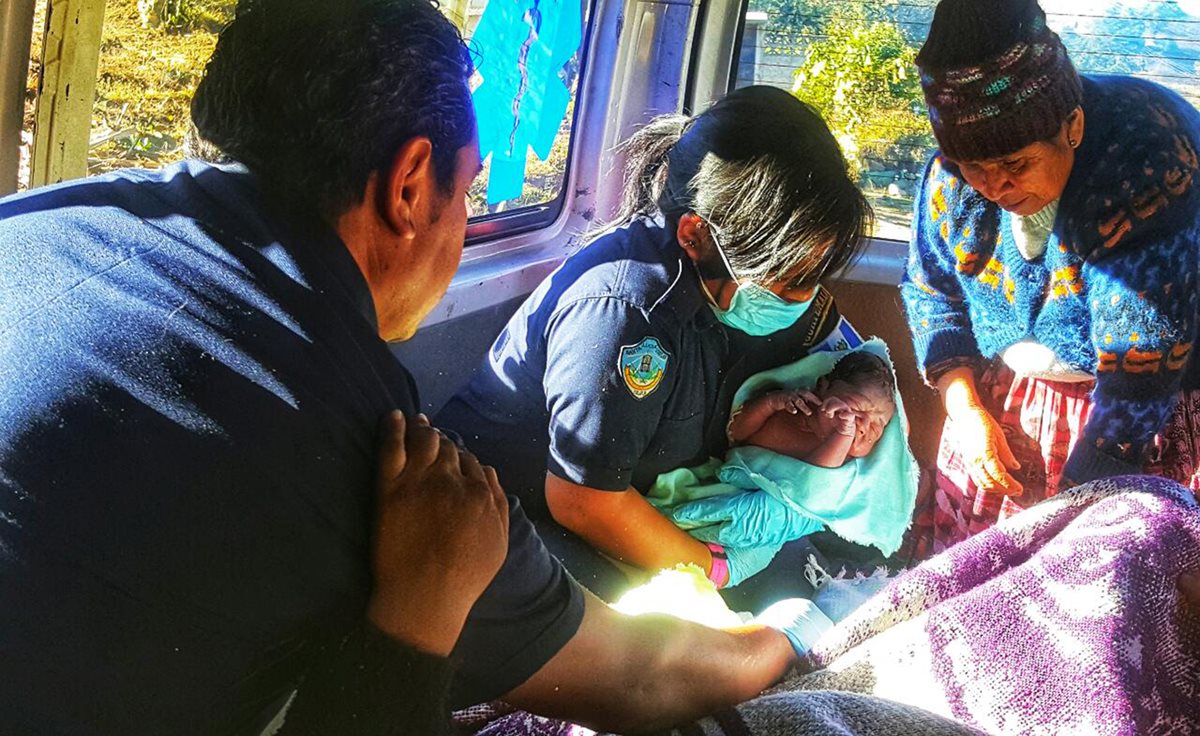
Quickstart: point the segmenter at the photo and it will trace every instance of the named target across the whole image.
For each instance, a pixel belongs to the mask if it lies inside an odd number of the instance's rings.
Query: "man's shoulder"
[[[168,224],[177,224],[187,219],[207,221],[228,208],[221,206],[244,195],[234,193],[222,202],[211,196],[212,192],[235,192],[249,175],[245,171],[227,170],[197,162],[184,162],[157,171],[129,170],[38,188],[0,200],[0,257],[20,262],[35,258],[74,258],[81,247],[112,245],[116,257],[126,257],[142,243],[168,235],[176,240],[188,240],[190,234]],[[208,240],[208,232],[194,240]]]
[[[239,166],[217,166],[195,161],[184,161],[158,170],[130,169],[40,187],[0,199],[0,222],[24,226],[27,217],[38,215],[52,217],[78,210],[76,216],[110,217],[120,213],[104,211],[111,208],[131,217],[161,215],[172,204],[181,212],[195,209],[203,203],[195,200],[193,186],[203,179],[206,187],[232,186],[235,182],[249,178],[248,173]]]
[[[214,171],[209,177],[226,176],[209,167],[195,168],[182,164],[159,172],[131,171],[38,189],[0,201],[0,290],[7,294],[0,307],[0,326],[13,324],[56,302],[100,299],[92,290],[98,280],[123,291],[149,292],[155,283],[166,288],[167,272],[186,268],[191,275],[189,283],[175,283],[176,288],[203,288],[203,275],[221,249],[194,219],[209,205],[199,194],[195,182],[196,173]],[[143,301],[108,299],[108,307],[128,311]]]

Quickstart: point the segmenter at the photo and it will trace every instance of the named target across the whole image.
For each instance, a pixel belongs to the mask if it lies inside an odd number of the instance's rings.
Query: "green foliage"
[[[917,47],[908,40],[895,23],[870,19],[861,8],[843,4],[824,17],[818,38],[805,46],[803,62],[794,73],[793,92],[820,112],[839,141],[848,160],[860,171],[872,168],[871,161],[905,162],[924,153],[912,149],[929,143],[922,93],[915,65]]]

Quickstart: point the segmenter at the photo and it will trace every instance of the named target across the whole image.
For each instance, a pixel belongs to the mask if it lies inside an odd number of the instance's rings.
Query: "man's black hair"
[[[428,137],[432,143],[434,168],[440,187],[449,192],[453,185],[457,150],[469,142],[476,131],[468,84],[472,69],[471,57],[458,31],[429,0],[241,0],[234,22],[223,32],[192,102],[192,117],[201,135],[257,174],[267,193],[293,207],[314,209],[330,222],[361,200],[371,173],[387,170],[402,144],[416,137]]]

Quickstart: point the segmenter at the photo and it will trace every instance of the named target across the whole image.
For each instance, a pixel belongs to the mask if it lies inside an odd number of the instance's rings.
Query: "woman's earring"
[[[1068,136],[1068,142],[1071,148],[1077,148],[1078,144],[1074,138],[1070,136]]]
[[[690,239],[685,241],[684,245],[686,248],[693,249],[696,247],[696,242]]]

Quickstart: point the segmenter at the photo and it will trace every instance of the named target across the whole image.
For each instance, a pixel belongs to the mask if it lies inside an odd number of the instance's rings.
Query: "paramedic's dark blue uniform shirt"
[[[488,362],[438,419],[459,431],[483,460],[502,468],[501,480],[510,491],[520,490],[527,505],[540,511],[544,505],[543,485],[546,469],[571,482],[603,490],[648,489],[658,474],[705,459],[704,432],[714,405],[726,340],[702,293],[694,269],[669,232],[647,220],[639,220],[599,238],[571,257],[535,291],[510,321],[493,346]]]
[[[417,405],[411,378],[377,336],[370,294],[346,249],[331,233],[301,238],[261,212],[251,176],[192,163],[157,174],[128,174],[38,191],[0,203],[0,597],[0,732],[221,733],[249,726],[264,707],[295,686],[306,645],[330,616],[337,627],[361,616],[369,590],[369,543],[378,421],[395,406],[411,414]],[[513,508],[508,561],[474,610],[458,646],[454,701],[462,705],[498,696],[525,680],[574,635],[583,614],[579,590],[547,554],[519,508]]]

